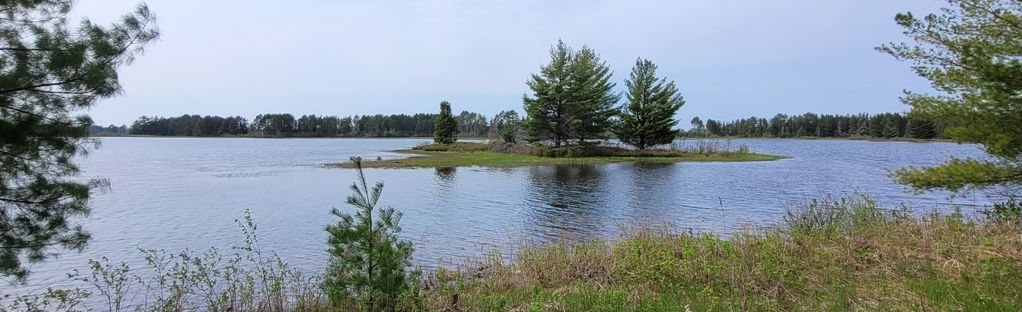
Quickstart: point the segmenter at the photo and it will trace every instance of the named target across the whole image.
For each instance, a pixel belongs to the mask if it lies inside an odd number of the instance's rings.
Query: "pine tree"
[[[571,130],[573,136],[578,139],[579,144],[584,144],[587,139],[603,139],[612,125],[611,118],[619,113],[615,106],[621,96],[612,90],[617,84],[610,82],[611,72],[605,62],[601,60],[596,52],[585,46],[571,57],[569,90],[571,112],[573,116]]]
[[[936,137],[936,127],[933,121],[920,114],[912,114],[910,113],[907,118],[907,135],[913,138],[926,139],[930,139]]]
[[[677,132],[674,128],[677,123],[674,116],[679,108],[685,103],[674,82],[667,82],[665,78],[657,79],[656,74],[657,66],[652,62],[641,58],[636,61],[629,79],[625,83],[628,90],[627,95],[627,102],[621,109],[621,120],[614,128],[614,132],[621,142],[634,146],[639,149],[645,149],[652,146],[671,143],[677,137]]]
[[[524,108],[527,116],[523,124],[527,132],[528,141],[532,142],[543,141],[550,141],[555,147],[559,147],[570,138],[571,125],[574,121],[572,105],[568,87],[571,77],[571,64],[574,52],[561,40],[550,50],[550,63],[541,67],[540,73],[532,75],[527,82],[528,87],[533,91],[533,97],[523,96]]]
[[[450,102],[445,101],[440,102],[440,113],[436,118],[434,124],[434,142],[440,144],[451,144],[457,141],[458,129],[458,124],[452,113]]]
[[[59,248],[81,250],[90,236],[72,218],[88,216],[90,191],[99,181],[89,182],[70,178],[80,172],[73,160],[84,154],[96,142],[88,138],[91,119],[83,114],[101,99],[117,95],[121,90],[116,69],[133,61],[136,53],[159,36],[154,17],[144,4],[111,27],[101,27],[86,20],[76,24],[78,29],[68,29],[68,15],[74,3],[69,0],[20,0],[0,3],[0,129],[0,252],[0,276],[11,276],[23,282],[28,273],[21,261],[37,262],[52,257]]]
[[[495,115],[491,122],[490,131],[495,133],[494,137],[498,138],[505,143],[516,143],[517,138],[519,135],[521,122],[518,113],[512,110],[507,111],[502,111]]]
[[[327,227],[330,258],[323,286],[330,300],[340,307],[351,300],[371,311],[379,310],[392,311],[398,307],[400,297],[413,290],[418,272],[409,270],[413,248],[411,242],[399,239],[401,213],[391,208],[376,209],[384,186],[378,181],[370,191],[362,169],[361,158],[352,157],[357,173],[357,180],[351,187],[355,194],[347,197],[346,202],[358,209],[353,216],[334,208],[331,213],[340,218],[339,223]],[[374,221],[374,211],[377,215]]]

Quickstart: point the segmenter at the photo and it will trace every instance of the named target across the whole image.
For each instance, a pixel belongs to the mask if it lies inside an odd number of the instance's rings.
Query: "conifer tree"
[[[453,116],[450,103],[446,101],[442,101],[440,104],[440,113],[436,118],[434,124],[434,142],[440,144],[449,144],[453,143],[457,140],[458,130],[458,123],[454,116]]]
[[[524,107],[527,116],[523,124],[530,142],[543,141],[550,141],[554,147],[559,147],[570,138],[570,127],[574,119],[572,115],[573,111],[568,85],[571,77],[571,63],[574,52],[561,40],[550,51],[550,63],[541,67],[539,74],[533,74],[527,82],[528,87],[533,91],[533,97],[523,96]]]
[[[938,94],[909,93],[902,100],[912,107],[912,113],[930,117],[945,123],[944,134],[959,143],[980,143],[992,158],[976,159],[955,158],[943,165],[923,168],[912,167],[899,170],[893,174],[897,181],[911,186],[918,191],[940,189],[955,192],[991,188],[1005,188],[1016,191],[1008,196],[1008,201],[1013,203],[1022,180],[1022,93],[1022,25],[1022,2],[1015,0],[947,0],[948,6],[938,13],[919,18],[910,13],[897,14],[896,20],[913,43],[892,43],[877,49],[909,63],[918,75],[929,80]]]
[[[100,181],[89,182],[70,178],[80,172],[73,159],[84,154],[94,141],[88,138],[91,119],[84,113],[101,99],[116,95],[121,91],[117,71],[119,67],[130,63],[141,49],[159,36],[154,17],[144,4],[114,25],[105,28],[85,20],[68,27],[68,15],[74,2],[70,0],[19,0],[0,3],[0,165],[0,276],[11,276],[23,282],[28,273],[22,261],[37,262],[49,258],[60,248],[81,250],[90,236],[72,218],[89,215],[90,189]]]
[[[413,247],[410,241],[399,239],[401,213],[390,207],[376,209],[383,190],[383,183],[378,182],[369,190],[362,168],[361,157],[352,157],[357,173],[357,181],[349,187],[356,193],[346,198],[347,203],[359,209],[352,215],[333,208],[332,214],[340,218],[339,223],[327,227],[330,258],[323,286],[330,300],[341,307],[344,303],[354,301],[369,311],[383,310],[392,311],[398,308],[400,296],[413,291],[418,272],[410,270]]]
[[[573,55],[570,67],[571,73],[569,87],[571,102],[570,103],[573,118],[572,135],[583,145],[587,139],[603,139],[612,125],[612,119],[618,112],[615,106],[620,98],[619,94],[613,91],[616,84],[611,82],[611,73],[609,68],[591,48],[584,47]]]
[[[490,128],[490,131],[495,133],[494,137],[498,138],[505,143],[516,143],[517,138],[519,135],[521,121],[517,112],[513,110],[507,111],[500,111],[492,120]]]
[[[627,101],[621,109],[621,120],[614,128],[614,132],[621,142],[634,146],[639,149],[645,149],[652,146],[671,143],[677,135],[678,131],[674,129],[677,123],[674,116],[679,108],[685,103],[674,82],[667,82],[666,78],[657,79],[656,74],[657,67],[653,62],[639,58],[633,68],[630,77],[625,83],[627,88]]]

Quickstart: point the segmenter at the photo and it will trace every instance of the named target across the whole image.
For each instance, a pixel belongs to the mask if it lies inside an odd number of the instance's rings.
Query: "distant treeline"
[[[201,136],[205,137],[228,136],[302,137],[428,137],[433,135],[434,121],[438,114],[406,114],[351,116],[346,117],[330,116],[306,115],[296,118],[290,113],[257,115],[250,123],[246,118],[238,116],[221,117],[217,116],[184,115],[176,117],[142,116],[128,128],[128,133],[135,135],[172,136]],[[464,111],[454,117],[457,121],[460,135],[468,137],[485,136],[488,130],[488,122],[485,116],[472,112]]]
[[[838,115],[821,115],[807,113],[802,115],[789,116],[784,114],[779,114],[769,119],[753,117],[726,122],[708,119],[704,122],[697,117],[691,119],[692,129],[686,132],[685,136],[776,137],[786,138],[793,137],[852,137],[856,136],[886,138],[904,137],[909,138],[929,139],[942,137],[944,125],[940,122],[916,115],[905,115],[897,113]]]
[[[125,125],[118,126],[110,124],[112,125],[106,126],[92,125],[90,128],[90,134],[96,136],[119,136],[128,134],[128,127]]]

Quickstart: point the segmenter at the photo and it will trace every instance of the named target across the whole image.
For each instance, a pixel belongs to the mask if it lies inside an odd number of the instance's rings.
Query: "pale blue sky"
[[[636,57],[650,58],[660,66],[660,74],[676,81],[688,102],[678,114],[686,127],[692,116],[720,119],[804,112],[842,113],[906,111],[898,99],[903,89],[927,90],[928,84],[913,74],[908,66],[873,50],[878,44],[905,39],[892,19],[897,12],[912,11],[918,14],[934,12],[943,2],[935,0],[813,0],[585,1],[244,1],[148,0],[157,17],[163,37],[132,65],[121,70],[124,95],[102,101],[90,113],[98,124],[128,124],[141,115],[213,114],[252,117],[259,113],[280,112],[335,115],[434,112],[441,100],[451,101],[456,111],[471,110],[490,116],[505,108],[521,111],[526,78],[548,60],[547,50],[559,37],[572,46],[590,45],[608,62],[620,89]],[[78,0],[75,15],[106,23],[132,9],[138,0]]]

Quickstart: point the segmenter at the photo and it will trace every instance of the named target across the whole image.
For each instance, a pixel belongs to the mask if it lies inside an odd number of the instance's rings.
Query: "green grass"
[[[574,164],[588,164],[622,162],[664,163],[683,162],[728,162],[769,161],[785,158],[780,156],[752,153],[745,148],[734,151],[707,144],[701,145],[701,149],[683,150],[655,150],[637,151],[615,147],[597,146],[576,146],[557,149],[547,148],[514,147],[520,150],[515,152],[505,151],[494,151],[502,146],[477,143],[457,143],[448,145],[438,144],[421,145],[409,150],[401,150],[396,152],[413,155],[407,158],[386,160],[362,161],[365,168],[412,168],[473,166],[506,167],[541,165]],[[330,164],[334,167],[351,168],[352,163]]]
[[[789,215],[784,226],[722,238],[716,236],[669,232],[647,227],[616,240],[573,244],[565,243],[523,248],[509,264],[495,257],[479,266],[454,270],[439,270],[432,276],[424,296],[428,310],[501,311],[913,311],[1022,311],[1022,274],[1022,232],[1017,221],[967,220],[959,215],[914,217],[906,214],[881,211],[865,196],[808,204],[805,209]]]
[[[918,216],[901,211],[882,211],[868,196],[817,199],[791,209],[778,226],[735,234],[727,238],[673,231],[671,227],[647,225],[627,228],[619,239],[540,245],[522,244],[510,262],[497,254],[467,266],[451,268],[440,267],[424,276],[419,290],[410,295],[402,311],[1022,311],[1022,245],[1022,228],[1018,220],[968,219],[959,214]],[[319,286],[318,273],[305,274],[273,254],[258,250],[254,223],[247,214],[244,222],[240,222],[246,245],[228,249],[170,254],[164,251],[147,251],[155,268],[131,268],[105,258],[92,267],[94,275],[78,275],[97,289],[49,291],[50,297],[15,298],[11,306],[6,296],[0,296],[0,311],[65,311],[56,305],[84,307],[87,298],[124,286],[143,295],[139,298],[128,292],[110,293],[142,311],[166,310],[201,311],[216,307],[224,311],[357,311],[366,309],[355,302],[330,303]],[[97,310],[120,310],[100,305]],[[163,281],[179,287],[162,287]]]
[[[669,163],[678,162],[731,162],[754,161],[767,161],[780,159],[784,157],[763,154],[751,153],[728,156],[717,154],[695,154],[671,157],[606,156],[569,158],[557,158],[484,151],[486,152],[432,152],[409,150],[403,150],[399,153],[415,154],[414,156],[400,159],[368,161],[363,162],[364,168],[406,168],[439,167],[481,166],[496,167],[507,167],[539,165],[609,163],[618,162]],[[345,168],[350,168],[350,163],[330,165]]]

